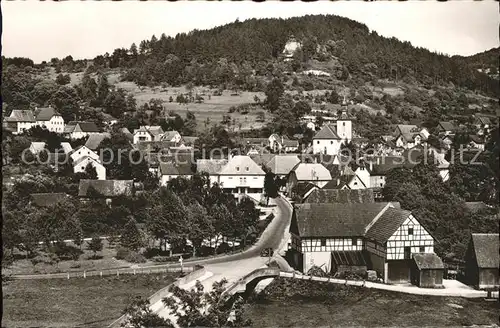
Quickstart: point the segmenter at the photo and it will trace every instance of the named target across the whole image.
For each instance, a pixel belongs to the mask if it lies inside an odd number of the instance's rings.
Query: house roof
[[[389,203],[380,202],[378,203],[349,203],[345,204],[341,203],[308,203],[296,205],[293,216],[294,215],[297,221],[299,235],[302,237],[345,237],[364,236],[366,227]]]
[[[47,207],[52,206],[70,197],[68,194],[64,193],[34,193],[30,195],[32,200],[32,203],[40,207]]]
[[[409,216],[411,212],[406,210],[402,210],[398,208],[388,208],[375,222],[369,229],[366,234],[366,238],[372,239],[384,243],[391,237],[404,222]]]
[[[10,115],[9,117],[5,118],[5,121],[10,122],[36,122],[36,120],[32,111],[30,110],[13,110]]]
[[[85,144],[86,147],[92,150],[96,150],[104,139],[109,138],[111,137],[110,133],[104,132],[105,133],[101,133],[91,134],[87,140]]]
[[[186,175],[188,176],[193,175],[191,164],[186,164],[166,163],[160,163],[160,171],[161,175]]]
[[[276,155],[265,165],[270,168],[271,172],[272,172],[277,175],[286,175],[291,172],[294,167],[299,163],[300,163],[300,159],[296,156],[278,155]]]
[[[94,122],[83,122],[69,121],[65,126],[64,132],[67,133],[71,133],[75,130],[76,126],[79,126],[82,132],[95,133],[99,132],[99,130],[97,126]]]
[[[224,159],[198,159],[196,163],[197,167],[197,172],[205,172],[209,174],[210,175],[214,175],[218,174],[223,167],[227,164],[228,160]]]
[[[226,165],[220,170],[219,174],[222,175],[265,175],[265,173],[260,166],[255,163],[249,156],[237,155],[230,159]]]
[[[161,127],[159,127],[161,131],[162,132],[161,133],[155,132],[157,136],[159,134],[163,133],[163,136],[162,137],[163,140],[169,140],[173,139],[176,135],[180,135],[177,131],[173,130],[163,132],[163,130],[161,130]],[[158,131],[157,129],[156,131]]]
[[[143,142],[140,142],[133,145],[134,148],[138,149],[143,152],[157,152],[170,153],[170,148],[175,146],[175,143],[170,141],[147,141]]]
[[[479,268],[493,268],[498,269],[499,265],[499,234],[474,233],[472,236],[473,249]]]
[[[39,152],[43,150],[45,147],[46,143],[44,142],[31,142],[30,148],[34,148],[32,149],[36,152]]]
[[[444,122],[439,122],[439,126],[440,130],[445,131],[449,131],[453,132],[457,130],[457,128],[452,122],[446,121],[442,121]]]
[[[335,126],[327,124],[321,129],[321,130],[317,132],[313,138],[314,139],[340,139],[336,132]]]
[[[298,140],[285,139],[284,137],[281,144],[286,147],[298,147],[299,143]]]
[[[252,160],[258,165],[265,165],[270,162],[272,158],[276,156],[275,154],[265,153],[259,153],[261,154],[249,155]]]
[[[36,110],[35,111],[35,116],[37,121],[48,121],[54,116],[59,115],[54,108],[50,107],[46,107],[44,108],[40,108]]]
[[[312,163],[298,163],[292,171],[294,171],[298,181],[329,181],[332,179],[329,171],[322,164]]]
[[[433,253],[414,253],[413,255],[413,259],[419,270],[432,269],[444,269],[444,265],[440,257]]]
[[[485,116],[478,115],[476,118],[476,119],[480,124],[485,125],[491,125],[491,121],[489,117]]]
[[[183,136],[182,139],[186,145],[194,145],[194,144],[198,138],[199,137],[189,136]]]
[[[317,189],[312,192],[307,198],[307,203],[375,203],[374,197],[373,190],[369,189],[344,190],[336,189]]]
[[[313,189],[318,189],[318,187],[316,185],[309,182],[299,182],[294,188],[294,193],[302,199]]]
[[[416,135],[421,135],[421,137],[425,138],[425,136],[420,133],[420,129],[415,125],[397,125],[397,130],[396,135],[397,137],[401,135],[407,142],[411,141],[414,139]]]
[[[133,192],[133,187],[134,185],[133,180],[93,180],[84,179],[80,180],[78,197],[87,197],[91,196],[91,190],[94,189],[98,193],[104,197],[114,197],[122,195],[127,196],[131,196]]]
[[[465,202],[465,205],[468,210],[473,213],[489,209],[491,208],[485,203],[481,201],[477,201],[479,202]]]
[[[469,139],[473,142],[477,144],[483,144],[485,143],[483,139],[483,138],[479,137],[481,136],[475,135],[469,135]]]

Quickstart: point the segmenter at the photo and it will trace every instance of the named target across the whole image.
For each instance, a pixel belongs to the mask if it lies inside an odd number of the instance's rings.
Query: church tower
[[[347,109],[347,104],[346,100],[344,95],[344,97],[341,108],[341,113],[336,123],[337,127],[337,134],[342,141],[342,143],[347,143],[351,142],[352,138],[352,119],[349,115]]]

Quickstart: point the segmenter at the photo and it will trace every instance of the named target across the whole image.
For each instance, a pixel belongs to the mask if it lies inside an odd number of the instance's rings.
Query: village
[[[498,129],[497,72],[489,67],[491,52],[459,58],[416,49],[398,39],[382,37],[362,24],[332,15],[295,17],[288,20],[259,19],[265,29],[252,20],[232,23],[216,29],[155,38],[90,59],[57,58],[39,63],[24,57],[3,58],[2,178],[2,277],[7,326],[158,327],[318,325],[351,326],[489,325],[498,310],[499,287]],[[228,49],[222,36],[226,28],[233,34],[259,32],[269,38],[265,43],[241,34],[238,38],[245,50]],[[415,65],[403,55],[406,51],[422,62]],[[210,32],[214,47],[205,46]],[[387,312],[391,307],[402,309],[394,314]]]

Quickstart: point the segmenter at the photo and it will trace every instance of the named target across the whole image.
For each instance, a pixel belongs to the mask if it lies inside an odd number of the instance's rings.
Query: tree
[[[102,251],[103,247],[103,244],[101,239],[97,236],[94,236],[88,244],[88,249],[94,252],[94,257],[96,257],[97,252],[98,252]]]
[[[293,111],[297,118],[301,118],[301,117],[310,113],[311,111],[312,110],[310,105],[305,101],[298,101],[294,106],[294,107]]]
[[[214,229],[211,222],[210,218],[207,213],[206,209],[197,202],[194,202],[186,208],[188,223],[187,238],[192,242],[193,248],[193,257],[196,256],[196,251],[200,249],[202,244],[203,240],[209,238],[214,235]]]
[[[78,119],[79,109],[80,111],[79,103],[81,100],[77,92],[73,87],[65,85],[60,87],[57,92],[53,94],[49,102],[60,112],[63,118],[66,122]]]
[[[175,327],[169,319],[163,319],[157,314],[151,310],[150,302],[148,299],[144,299],[138,296],[127,307],[123,312],[123,315],[125,315],[125,321],[120,327],[130,327],[135,328],[152,327],[173,328]]]
[[[123,247],[136,251],[143,245],[141,233],[137,226],[137,222],[132,218],[131,218],[124,227],[121,234],[120,243]]]
[[[212,291],[208,293],[204,292],[203,286],[198,280],[194,288],[188,291],[175,286],[171,288],[172,295],[163,299],[163,302],[177,318],[177,324],[182,327],[228,327],[228,321],[231,321],[231,326],[236,327],[250,326],[251,322],[243,319],[243,303],[240,297],[233,303],[224,295],[225,287],[227,283],[227,279],[223,279],[213,284]],[[235,317],[230,320],[231,312],[235,312]]]
[[[265,102],[269,110],[269,111],[273,112],[277,110],[279,107],[280,103],[280,99],[284,92],[284,87],[280,79],[276,78],[274,78],[268,85],[265,92],[266,98]]]
[[[60,85],[65,85],[70,83],[71,81],[71,76],[70,78],[69,74],[64,75],[62,74],[58,74],[56,78],[56,83]]]
[[[264,192],[266,197],[276,198],[278,195],[278,187],[276,183],[276,175],[269,170],[266,173],[264,181]]]
[[[98,104],[102,105],[106,99],[109,93],[109,89],[110,87],[108,82],[107,77],[105,74],[100,74],[98,79],[97,96],[97,100]]]

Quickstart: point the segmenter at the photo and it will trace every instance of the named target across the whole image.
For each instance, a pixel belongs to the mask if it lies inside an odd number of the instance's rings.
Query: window
[[[239,167],[236,167],[236,171],[239,171]]]
[[[343,122],[343,126],[345,126],[345,122]]]
[[[326,240],[327,239],[323,238],[321,240],[321,246],[326,246]]]
[[[355,246],[357,245],[357,239],[356,238],[352,238],[352,245]]]
[[[355,180],[354,185],[357,185],[357,182]]]
[[[249,171],[249,167],[246,167],[246,171],[248,172]]]
[[[408,228],[408,235],[413,235],[413,228]]]
[[[331,141],[331,144],[333,144],[333,141]]]
[[[425,251],[425,247],[424,246],[420,246],[419,248],[419,252],[422,253],[426,252]]]

